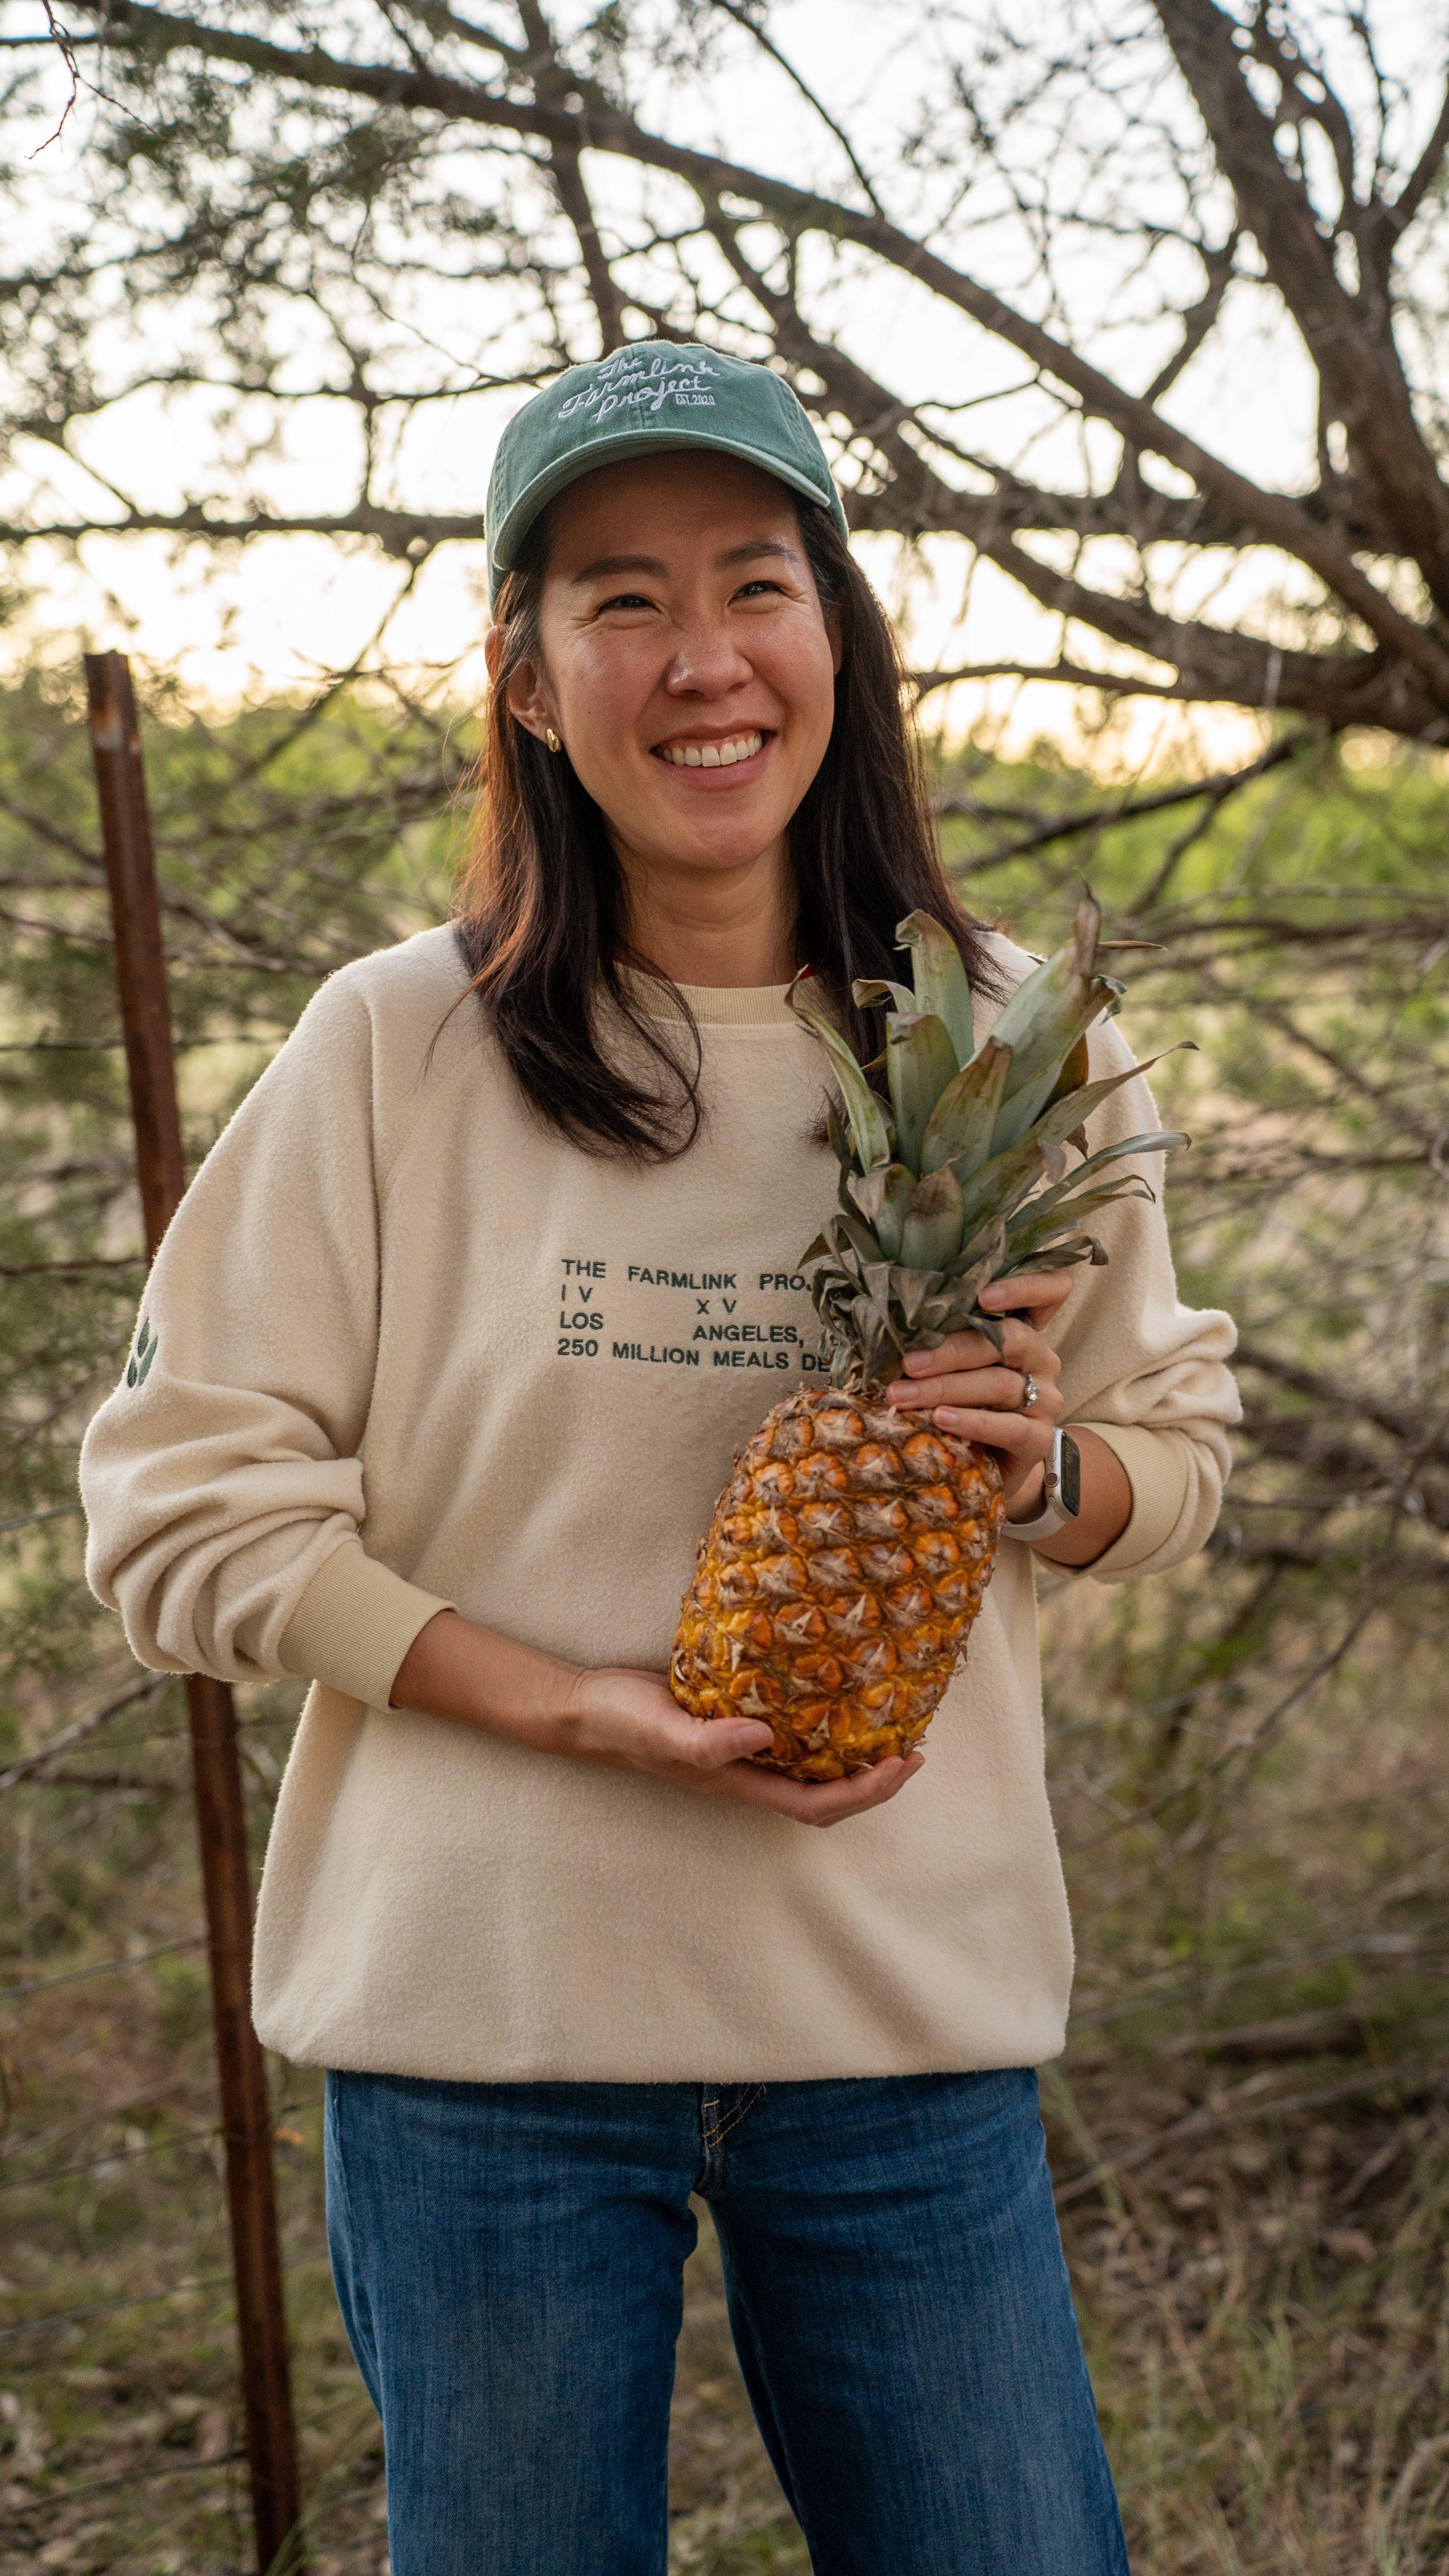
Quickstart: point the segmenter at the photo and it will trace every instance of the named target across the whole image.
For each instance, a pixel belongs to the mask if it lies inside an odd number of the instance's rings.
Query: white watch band
[[[1002,1522],[1001,1537],[1029,1543],[1051,1537],[1078,1515],[1066,1508],[1062,1498],[1062,1453],[1063,1431],[1059,1426],[1054,1435],[1052,1451],[1044,1466],[1042,1510],[1030,1521],[1014,1523],[1008,1519]]]

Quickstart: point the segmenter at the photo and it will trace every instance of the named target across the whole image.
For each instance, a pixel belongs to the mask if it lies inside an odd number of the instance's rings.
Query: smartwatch
[[[1001,1536],[1030,1543],[1051,1537],[1080,1514],[1080,1452],[1070,1433],[1057,1427],[1051,1454],[1044,1464],[1042,1508],[1035,1518],[1025,1522],[1002,1521]]]

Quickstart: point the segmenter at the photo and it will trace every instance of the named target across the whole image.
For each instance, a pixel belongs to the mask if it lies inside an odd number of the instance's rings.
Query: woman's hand
[[[912,1351],[904,1361],[906,1375],[887,1388],[888,1400],[899,1408],[928,1410],[939,1427],[993,1449],[1000,1459],[1009,1518],[1031,1519],[1040,1507],[1041,1469],[1050,1455],[1064,1405],[1059,1389],[1060,1361],[1043,1334],[1070,1296],[1074,1282],[1069,1272],[1058,1271],[1002,1279],[984,1289],[978,1302],[985,1312],[1004,1314],[1004,1351],[1000,1357],[984,1335],[971,1331],[950,1336],[934,1351]],[[1031,1412],[1019,1410],[1028,1374],[1038,1390]]]
[[[772,1742],[770,1726],[756,1719],[697,1720],[678,1705],[660,1673],[629,1669],[586,1670],[571,1666],[447,1610],[436,1613],[414,1640],[394,1680],[390,1705],[448,1718],[548,1753],[653,1775],[702,1794],[767,1807],[806,1825],[832,1825],[887,1802],[922,1766],[923,1755],[892,1759],[840,1782],[800,1783],[754,1767],[749,1758]]]
[[[749,1757],[769,1748],[772,1729],[758,1719],[697,1719],[680,1707],[660,1674],[624,1668],[580,1672],[554,1724],[558,1731],[551,1747],[582,1759],[652,1774],[704,1794],[765,1806],[805,1824],[828,1826],[887,1802],[922,1766],[924,1757],[893,1758],[836,1783],[800,1783],[754,1766]]]

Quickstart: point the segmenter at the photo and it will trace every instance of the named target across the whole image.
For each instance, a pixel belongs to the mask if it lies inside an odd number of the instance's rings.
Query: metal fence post
[[[250,2003],[251,1899],[243,1797],[232,1692],[225,1683],[193,1674],[186,1683],[208,1937],[248,2454],[258,2570],[266,2576],[298,2524],[299,2492],[273,2168],[271,2111],[263,2055],[252,2025]],[[127,657],[109,653],[85,656],[89,728],[97,781],[147,1249],[153,1257],[185,1183],[159,902],[135,701]]]

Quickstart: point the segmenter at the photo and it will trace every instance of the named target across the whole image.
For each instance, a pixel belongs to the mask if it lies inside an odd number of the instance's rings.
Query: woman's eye
[[[761,577],[742,586],[735,596],[740,599],[772,595],[783,595],[782,584]]]
[[[601,614],[614,609],[630,609],[649,608],[654,604],[642,594],[623,593],[612,596],[601,602],[596,613]]]

